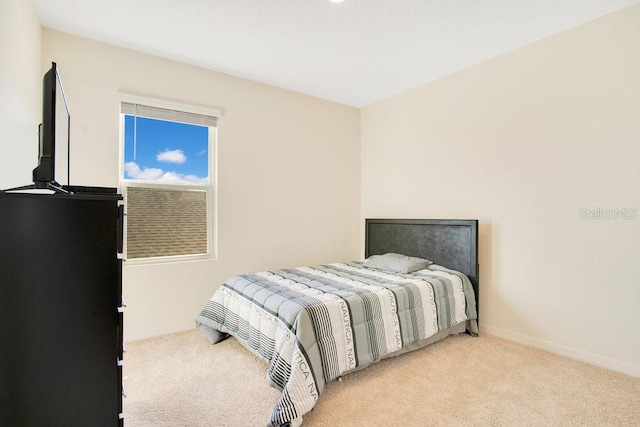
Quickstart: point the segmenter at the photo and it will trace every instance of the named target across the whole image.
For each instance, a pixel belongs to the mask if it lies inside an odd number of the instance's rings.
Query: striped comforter
[[[463,274],[435,265],[411,274],[396,274],[363,267],[361,262],[343,263],[255,273],[233,277],[218,289],[196,319],[196,324],[233,336],[246,347],[269,363],[268,374],[271,385],[283,391],[271,415],[271,426],[293,426],[301,424],[303,415],[313,408],[326,383],[352,370],[366,366],[410,344],[427,338],[468,319],[470,332],[477,332],[475,298],[470,280]]]

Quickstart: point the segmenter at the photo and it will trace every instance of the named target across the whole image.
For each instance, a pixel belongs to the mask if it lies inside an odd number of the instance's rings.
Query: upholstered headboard
[[[365,256],[394,252],[416,257],[425,258],[439,265],[462,272],[468,276],[474,287],[478,309],[479,291],[478,236],[478,220],[442,220],[420,219],[366,219],[365,242]]]

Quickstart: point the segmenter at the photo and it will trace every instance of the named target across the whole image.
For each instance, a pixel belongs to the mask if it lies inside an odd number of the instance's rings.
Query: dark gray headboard
[[[466,274],[472,282],[476,295],[476,300],[478,304],[479,294],[478,235],[478,220],[440,220],[418,219],[366,219],[365,242],[365,257],[391,252],[428,259],[434,263]]]

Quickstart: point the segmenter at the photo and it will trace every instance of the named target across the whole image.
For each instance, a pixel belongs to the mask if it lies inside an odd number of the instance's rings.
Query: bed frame
[[[478,252],[478,220],[442,220],[420,219],[365,219],[365,257],[392,252],[428,259],[436,264],[464,273],[468,276],[474,288],[476,301],[476,308],[479,316],[479,275]]]

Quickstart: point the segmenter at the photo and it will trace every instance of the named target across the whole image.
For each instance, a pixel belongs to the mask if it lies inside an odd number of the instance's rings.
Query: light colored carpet
[[[380,362],[327,385],[313,411],[304,417],[303,426],[426,426],[572,426],[640,426],[640,379],[621,374],[486,335],[476,338],[461,334],[409,354]],[[124,400],[126,427],[265,426],[279,393],[266,384],[266,364],[245,349],[233,338],[213,346],[198,330],[128,343],[124,367],[128,395]]]

